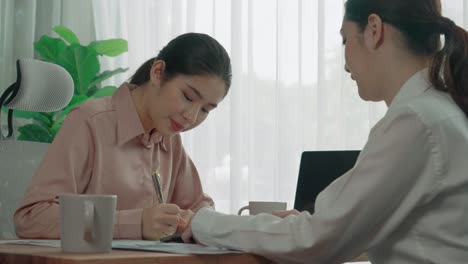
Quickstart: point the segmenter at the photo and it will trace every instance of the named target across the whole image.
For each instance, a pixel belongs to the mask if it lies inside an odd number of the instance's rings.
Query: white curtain
[[[36,1],[22,0],[0,0],[0,93],[3,91],[16,80],[16,69],[15,62],[17,57],[26,57],[31,58],[33,55],[32,43],[34,39],[34,29],[36,5]],[[16,32],[21,32],[21,34],[17,34]]]
[[[266,200],[287,201],[289,209],[293,207],[300,156],[303,150],[361,149],[366,140],[370,129],[387,109],[382,103],[365,103],[358,97],[356,85],[344,71],[343,50],[339,33],[343,11],[344,0],[140,0],[92,0],[97,39],[124,37],[129,41],[129,51],[125,56],[103,60],[103,64],[113,68],[117,66],[128,66],[131,70],[111,81],[116,85],[128,78],[145,60],[156,55],[169,40],[184,32],[203,32],[215,37],[227,50],[232,58],[233,80],[231,91],[219,108],[211,114],[208,120],[198,128],[183,135],[184,144],[198,168],[206,191],[215,199],[219,211],[234,213],[250,200]],[[443,5],[444,13],[460,24],[468,26],[468,0],[444,0]]]
[[[33,43],[39,39],[42,35],[58,35],[52,34],[52,27],[59,25],[63,25],[73,30],[77,35],[84,45],[95,39],[94,26],[91,9],[92,7],[91,0],[79,0],[81,1],[70,0],[0,0],[0,95],[16,80],[16,63],[17,59],[28,59],[36,57],[34,52]],[[29,120],[19,119],[14,119],[14,123],[16,127],[30,122]],[[3,115],[1,120],[0,127],[4,132],[6,125],[6,115]]]
[[[95,39],[94,26],[91,9],[91,0],[83,0],[79,1],[69,0],[0,0],[0,93],[3,91],[16,80],[16,60],[23,58],[35,58],[33,43],[39,39],[42,35],[51,35],[53,26],[62,25],[71,28],[77,35],[84,44]]]

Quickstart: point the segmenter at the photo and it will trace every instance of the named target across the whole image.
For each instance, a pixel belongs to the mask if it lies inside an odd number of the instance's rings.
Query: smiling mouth
[[[171,127],[174,132],[177,132],[182,130],[183,128],[183,126],[175,121],[171,119],[170,122],[171,120]]]

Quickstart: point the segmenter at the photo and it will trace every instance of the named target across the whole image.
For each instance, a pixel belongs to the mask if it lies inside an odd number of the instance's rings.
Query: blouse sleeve
[[[91,176],[93,156],[93,143],[90,128],[86,121],[85,114],[79,108],[70,111],[61,127],[40,164],[27,190],[20,206],[16,211],[14,215],[14,220],[17,236],[24,238],[58,238],[60,235],[59,220],[59,209],[58,200],[56,196],[62,193],[83,193]]]
[[[178,146],[179,152],[177,156],[177,163],[178,165],[175,186],[173,194],[169,202],[176,204],[182,209],[189,209],[195,212],[204,207],[210,207],[214,208],[214,202],[208,195],[204,193],[198,172],[194,164],[182,146],[180,136],[175,142]]]
[[[33,178],[20,206],[14,214],[14,221],[18,237],[25,238],[60,238],[59,215],[59,207],[57,195],[64,193],[81,194],[86,193],[87,186],[91,179],[93,172],[95,151],[96,147],[93,135],[93,127],[87,119],[86,109],[74,108],[67,116],[61,128],[54,139]],[[114,238],[141,239],[142,208],[135,208],[126,210],[117,210],[115,215],[114,234]]]
[[[356,257],[368,248],[382,241],[403,222],[414,209],[430,198],[431,189],[436,185],[437,168],[441,161],[431,132],[415,113],[408,110],[376,128],[371,133],[367,144],[361,153],[356,166],[326,188],[317,198],[314,215],[304,212],[296,216],[289,216],[283,219],[271,215],[263,214],[256,216],[231,216],[204,209],[195,215],[192,222],[192,229],[195,236],[202,244],[236,249],[259,254],[283,263],[341,263]]]

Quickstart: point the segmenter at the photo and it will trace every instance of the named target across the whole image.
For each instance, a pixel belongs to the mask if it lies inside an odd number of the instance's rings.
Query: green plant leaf
[[[42,125],[46,127],[47,127],[53,124],[52,123],[53,113],[37,112],[33,112],[17,110],[13,110],[13,116],[16,118],[31,119],[36,121]],[[6,114],[8,113],[8,109],[6,107],[2,107],[2,111]]]
[[[17,139],[20,140],[32,141],[39,142],[48,142],[48,143],[52,142],[53,137],[52,136],[49,130],[48,130],[42,126],[35,124],[28,124],[18,128],[18,131],[20,134]]]
[[[30,119],[34,120],[38,122],[45,127],[50,127],[48,126],[52,125],[52,121],[48,114],[46,113],[36,112],[32,112],[15,110],[14,112],[14,116],[17,117],[26,119]]]
[[[86,95],[89,85],[98,73],[100,69],[99,62],[97,56],[97,54],[94,49],[89,48],[79,45],[73,44],[60,53],[57,59],[57,63],[65,68],[71,75],[74,81],[75,87],[75,94]]]
[[[84,95],[74,95],[71,100],[69,104],[65,107],[57,117],[57,119],[60,119],[60,116],[64,115],[64,116],[68,114],[69,111],[78,105],[90,99],[88,96]]]
[[[94,86],[96,86],[100,84],[103,81],[117,74],[125,72],[129,69],[127,68],[120,68],[110,71],[105,71],[95,77],[91,83],[89,85],[88,89],[90,89]]]
[[[93,86],[88,89],[88,91],[87,96],[91,97],[98,89],[96,85]]]
[[[78,39],[74,32],[73,32],[69,29],[63,26],[57,26],[53,28],[54,33],[55,32],[68,42],[68,43],[73,44],[80,44]]]
[[[55,38],[47,36],[42,36],[34,45],[35,50],[43,60],[57,64],[63,67],[69,72],[73,79],[75,87],[74,96],[68,105],[63,110],[49,113],[39,113],[15,111],[15,117],[19,117],[28,119],[32,119],[37,122],[20,127],[18,130],[20,134],[18,139],[45,142],[51,142],[60,128],[66,116],[71,109],[91,98],[97,98],[113,94],[116,90],[116,86],[107,86],[99,89],[101,82],[117,74],[127,71],[128,69],[119,68],[112,71],[107,71],[100,73],[99,55],[116,56],[124,52],[128,51],[128,42],[123,39],[111,39],[91,42],[88,46],[81,45],[75,33],[63,26],[57,26],[52,29],[62,38]]]
[[[58,55],[63,53],[67,46],[65,42],[61,39],[57,38],[53,38],[48,36],[43,36],[36,42],[34,42],[34,48],[37,53],[38,51],[38,53],[43,60],[56,63],[56,59],[60,56]]]
[[[92,96],[92,98],[99,98],[112,95],[116,90],[117,88],[114,86],[108,86],[101,88],[96,91]]]
[[[128,51],[128,44],[127,40],[121,39],[110,39],[108,40],[94,41],[90,43],[89,47],[93,48],[99,55],[116,56],[117,56],[127,51]]]
[[[53,139],[54,138],[55,138],[56,135],[60,128],[61,128],[63,122],[63,120],[60,124],[55,126],[53,124],[52,127],[50,129],[51,134]]]

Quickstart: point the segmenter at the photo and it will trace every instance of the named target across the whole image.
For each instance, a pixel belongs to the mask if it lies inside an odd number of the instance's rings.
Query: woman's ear
[[[156,60],[153,64],[150,73],[150,80],[152,84],[162,83],[160,82],[162,82],[164,78],[165,62],[166,61],[160,60]]]
[[[382,20],[379,16],[375,14],[371,14],[368,18],[368,23],[365,29],[364,33],[364,37],[365,45],[371,50],[375,50],[381,46],[383,44],[385,32],[384,24]]]

